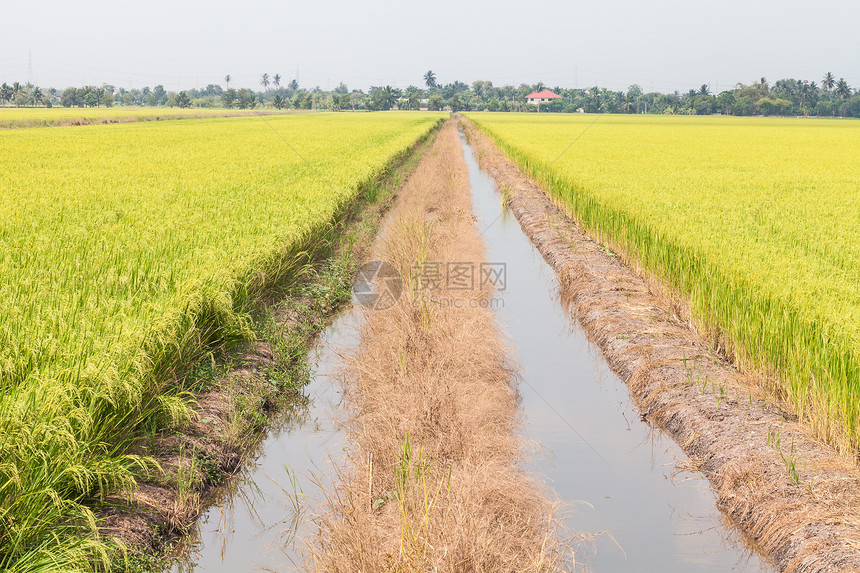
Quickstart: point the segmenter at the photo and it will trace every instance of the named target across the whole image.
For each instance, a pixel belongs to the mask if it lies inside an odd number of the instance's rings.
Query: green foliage
[[[180,91],[176,98],[176,106],[182,108],[186,108],[191,107],[191,101],[188,95],[185,91]]]
[[[747,85],[739,83],[734,87],[720,92],[707,83],[686,92],[664,93],[644,90],[639,84],[630,85],[626,91],[595,86],[582,88],[550,87],[562,98],[534,106],[526,103],[526,94],[549,87],[542,83],[498,86],[487,80],[475,80],[470,85],[457,80],[445,85],[437,83],[435,72],[429,71],[423,75],[424,90],[412,85],[404,91],[388,86],[371,86],[369,92],[350,90],[341,82],[332,90],[300,88],[295,79],[282,86],[280,74],[262,74],[259,82],[260,90],[230,88],[231,75],[224,76],[224,87],[212,84],[179,92],[167,92],[161,84],[154,88],[126,89],[105,85],[100,88],[95,86],[71,87],[58,94],[53,90],[40,101],[46,105],[59,104],[68,107],[101,106],[181,106],[186,104],[200,107],[216,107],[250,109],[257,107],[280,109],[291,107],[297,110],[361,110],[374,111],[394,109],[419,110],[424,99],[429,110],[478,111],[522,111],[564,113],[583,111],[588,113],[707,115],[806,115],[860,117],[860,92],[852,88],[845,79],[826,74],[820,87],[813,81],[785,78],[770,84],[764,78]],[[35,86],[17,84],[0,89],[0,101],[22,106],[40,105]]]

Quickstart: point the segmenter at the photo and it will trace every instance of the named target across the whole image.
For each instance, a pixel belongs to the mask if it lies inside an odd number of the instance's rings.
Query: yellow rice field
[[[163,370],[204,344],[251,337],[246,310],[262,289],[292,272],[295,256],[355,198],[358,190],[383,174],[393,159],[406,151],[441,119],[441,113],[391,113],[373,114],[306,114],[0,131],[0,367],[0,569],[29,571],[96,566],[101,544],[80,532],[92,517],[83,500],[127,485],[139,460],[125,455],[124,444],[151,416],[176,412],[177,402],[165,394]],[[66,541],[59,547],[53,534]]]
[[[721,333],[743,365],[772,371],[783,382],[785,395],[799,414],[812,422],[821,435],[853,453],[860,448],[860,122],[846,120],[706,117],[607,116],[472,113],[468,115],[536,178],[546,186],[557,201],[591,231],[664,278],[684,294],[703,323]]]
[[[274,110],[249,110],[206,108],[126,107],[67,108],[63,107],[16,107],[0,106],[0,128],[41,127],[64,125],[76,125],[171,119],[251,115],[281,113]]]

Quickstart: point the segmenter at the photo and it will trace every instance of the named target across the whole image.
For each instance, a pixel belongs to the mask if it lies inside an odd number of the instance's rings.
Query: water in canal
[[[491,177],[480,170],[472,150],[462,137],[472,188],[474,209],[490,262],[505,264],[505,288],[496,304],[497,316],[515,350],[521,376],[520,391],[526,420],[525,437],[538,445],[531,470],[547,481],[566,507],[563,513],[566,528],[584,533],[608,532],[581,546],[576,558],[582,569],[600,572],[658,572],[773,571],[772,567],[749,549],[715,506],[715,499],[706,479],[700,474],[675,475],[676,462],[687,458],[672,439],[642,421],[624,383],[610,371],[602,357],[561,303],[556,275],[522,231],[514,215],[502,210],[501,198]]]
[[[345,437],[339,430],[338,417],[340,386],[335,375],[342,362],[342,356],[358,343],[359,310],[352,308],[341,314],[321,335],[316,347],[315,365],[309,385],[304,389],[308,402],[283,413],[257,449],[256,456],[202,514],[181,550],[182,557],[171,569],[175,573],[286,571],[303,571],[305,544],[316,532],[309,519],[324,496],[319,486],[331,481],[333,463],[342,463],[344,459]]]

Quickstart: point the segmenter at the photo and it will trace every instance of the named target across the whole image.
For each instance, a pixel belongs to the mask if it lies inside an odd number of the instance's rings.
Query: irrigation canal
[[[489,262],[505,264],[504,287],[495,300],[498,322],[516,353],[525,423],[522,432],[529,445],[530,470],[549,485],[563,504],[561,514],[566,531],[597,534],[577,547],[577,570],[603,572],[726,571],[773,572],[715,507],[715,498],[704,476],[694,473],[675,474],[678,462],[687,459],[679,447],[660,431],[642,421],[625,385],[611,371],[561,302],[555,274],[524,234],[515,218],[506,212],[492,178],[480,170],[470,146],[462,139],[472,187],[474,211],[485,241]],[[337,424],[340,391],[334,376],[344,353],[357,344],[360,314],[354,307],[340,315],[320,338],[315,372],[307,389],[308,404],[285,413],[260,445],[258,455],[203,513],[172,571],[178,573],[228,571],[300,571],[305,569],[304,549],[316,531],[308,519],[323,496],[319,483],[332,482],[333,465],[344,460],[345,437]],[[302,504],[295,504],[297,490]]]

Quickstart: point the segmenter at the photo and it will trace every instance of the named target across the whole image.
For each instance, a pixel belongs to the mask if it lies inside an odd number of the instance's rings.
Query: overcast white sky
[[[109,83],[133,88],[161,83],[171,90],[222,82],[226,73],[233,77],[233,86],[258,88],[261,73],[280,74],[286,83],[297,74],[302,87],[335,87],[341,80],[351,88],[367,89],[370,85],[423,86],[422,75],[431,68],[441,83],[490,79],[497,85],[542,82],[550,86],[624,88],[636,82],[647,91],[684,91],[708,82],[715,93],[740,81],[749,83],[765,75],[771,82],[787,76],[818,81],[828,70],[857,88],[860,83],[860,3],[855,0],[820,0],[814,3],[791,0],[720,0],[711,3],[692,0],[485,1],[455,0],[398,1],[368,0],[269,1],[157,0],[129,3],[118,0],[56,0],[22,1],[4,0],[0,10],[0,82],[28,81],[47,87]]]

